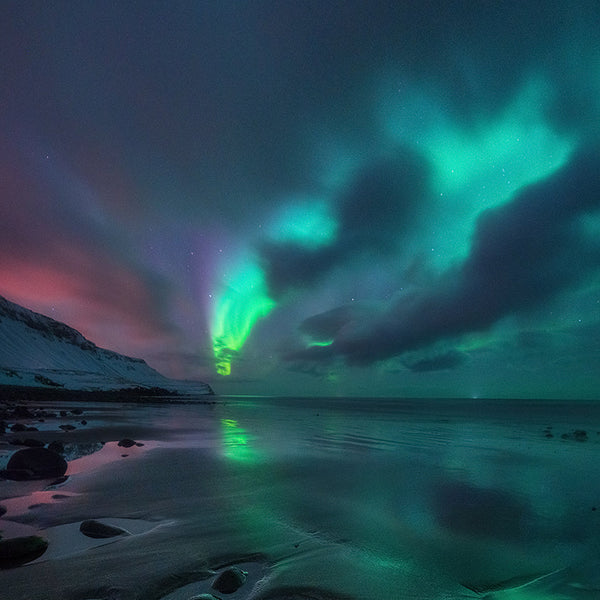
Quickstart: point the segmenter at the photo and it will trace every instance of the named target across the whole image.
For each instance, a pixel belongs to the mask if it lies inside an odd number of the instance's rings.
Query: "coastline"
[[[147,403],[201,403],[211,404],[215,395],[213,391],[206,394],[187,394],[158,387],[136,387],[107,390],[77,390],[59,387],[50,388],[46,387],[0,385],[0,404],[7,403],[65,402],[69,403],[76,402],[108,402]]]

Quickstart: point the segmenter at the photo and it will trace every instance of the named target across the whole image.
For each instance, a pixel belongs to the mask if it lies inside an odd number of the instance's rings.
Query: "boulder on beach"
[[[212,585],[213,589],[223,593],[232,593],[234,592],[245,583],[247,577],[247,573],[236,567],[230,567],[223,571],[215,580]]]
[[[65,473],[68,465],[64,458],[51,450],[44,448],[27,448],[15,452],[9,459],[6,469],[0,473],[4,478],[14,480],[30,480],[62,477]]]
[[[62,441],[54,440],[48,444],[48,449],[55,452],[59,454],[63,454],[65,449]]]
[[[118,442],[118,446],[121,447],[128,448],[133,446],[137,443],[133,440],[128,438],[124,438]]]
[[[122,535],[129,535],[129,532],[123,529],[106,524],[92,519],[83,521],[80,526],[80,532],[88,537],[97,539],[114,537]]]
[[[44,553],[48,546],[47,540],[38,536],[27,536],[25,537],[10,538],[5,540],[0,540],[0,568],[4,569],[11,568],[21,565],[36,559]]]

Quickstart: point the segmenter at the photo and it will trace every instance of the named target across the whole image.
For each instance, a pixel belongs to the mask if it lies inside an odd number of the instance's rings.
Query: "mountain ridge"
[[[162,388],[171,393],[204,395],[213,393],[209,385],[198,381],[184,381],[169,379],[150,367],[143,359],[130,357],[98,346],[83,336],[80,332],[66,324],[45,315],[33,311],[0,296],[0,385],[31,387],[47,387],[89,391]]]

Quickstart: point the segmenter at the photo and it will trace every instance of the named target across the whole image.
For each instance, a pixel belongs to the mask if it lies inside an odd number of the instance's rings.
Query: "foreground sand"
[[[14,444],[24,438],[49,442],[62,441],[69,464],[64,483],[47,480],[0,482],[0,504],[7,511],[0,520],[4,538],[37,534],[48,541],[48,550],[37,559],[19,567],[0,571],[0,585],[5,599],[98,598],[116,599],[149,598],[172,600],[187,599],[202,593],[221,594],[210,586],[218,575],[232,565],[241,568],[248,575],[245,584],[226,597],[238,600],[249,598],[343,598],[311,585],[278,585],[270,567],[274,554],[285,555],[298,550],[300,540],[306,546],[308,541],[280,524],[267,523],[271,554],[257,551],[264,543],[246,523],[248,508],[240,491],[247,487],[251,496],[252,481],[240,482],[228,463],[215,454],[215,400],[200,400],[193,409],[205,414],[197,422],[160,425],[160,414],[169,419],[169,409],[158,401],[145,407],[127,405],[112,397],[110,403],[44,402],[20,403],[36,416],[10,419],[41,431],[14,432],[7,430],[0,446],[0,457],[4,466],[8,457],[23,446]],[[127,534],[106,539],[92,539],[79,532],[82,521],[92,519],[124,529]],[[127,448],[118,443],[125,438],[136,441],[136,445]]]

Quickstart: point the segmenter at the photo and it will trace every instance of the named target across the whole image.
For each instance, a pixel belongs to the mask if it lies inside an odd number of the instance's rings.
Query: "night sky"
[[[145,2],[3,2],[0,26],[0,295],[69,324],[100,346],[143,359],[167,376],[205,380],[219,393],[248,394],[600,398],[600,6],[597,1],[399,2],[317,0]]]

